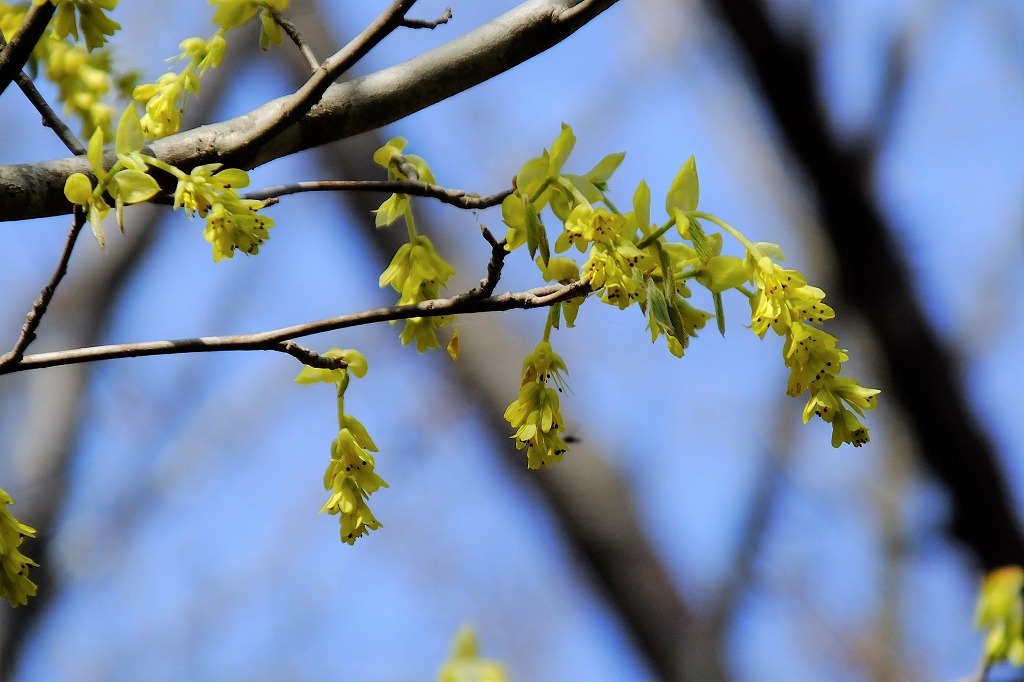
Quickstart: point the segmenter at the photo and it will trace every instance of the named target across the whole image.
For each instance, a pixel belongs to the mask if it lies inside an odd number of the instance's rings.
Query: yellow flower
[[[1008,566],[994,571],[985,578],[980,592],[976,615],[976,623],[980,627],[988,630],[985,643],[985,661],[989,664],[1005,660],[1017,666],[1024,666],[1024,569],[1020,566]]]
[[[340,515],[340,534],[342,541],[348,544],[354,544],[355,540],[373,530],[380,528],[382,524],[375,518],[366,503],[367,494],[360,490],[354,478],[347,476],[336,476],[333,482],[331,496],[321,509],[332,515]]]
[[[560,393],[566,384],[563,372],[567,373],[567,368],[561,356],[554,352],[551,345],[548,341],[540,341],[531,354],[527,355],[523,362],[521,386],[534,381],[545,382],[552,379]]]
[[[132,93],[133,99],[145,103],[146,112],[140,121],[147,138],[154,139],[165,137],[178,131],[181,124],[181,110],[184,106],[184,94],[187,90],[180,75],[172,73],[166,73],[157,78],[156,84],[145,84],[137,86]]]

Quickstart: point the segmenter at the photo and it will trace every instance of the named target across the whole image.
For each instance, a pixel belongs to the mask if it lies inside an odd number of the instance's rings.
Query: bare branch
[[[453,16],[451,7],[446,7],[442,15],[433,21],[418,19],[414,19],[406,18],[401,21],[401,26],[416,29],[423,28],[434,29],[439,25],[446,24]]]
[[[586,280],[579,280],[570,284],[545,286],[518,293],[508,293],[480,299],[474,290],[451,298],[428,300],[415,305],[393,306],[306,323],[280,329],[244,335],[221,336],[107,345],[36,354],[23,357],[20,361],[0,366],[0,374],[12,373],[26,370],[120,358],[204,352],[269,350],[288,353],[308,364],[327,360],[289,341],[295,338],[379,322],[419,317],[430,317],[544,307],[589,293],[591,284]]]
[[[70,129],[49,105],[38,91],[28,75],[19,69],[14,76],[14,81],[17,82],[26,97],[42,116],[44,124],[54,130],[66,147],[75,155],[85,155],[87,150]],[[4,48],[8,44],[0,31],[0,48]]]
[[[243,166],[249,169],[290,154],[381,127],[485,81],[559,43],[617,1],[610,0],[529,0],[485,25],[403,63],[352,81],[330,86],[317,104],[304,116],[273,139],[262,145]],[[91,173],[87,159],[73,158],[0,167],[0,222],[69,213],[73,209],[62,193],[67,176],[74,172]],[[252,131],[277,119],[290,98],[282,98],[268,103],[240,117],[190,130],[154,142],[149,149],[159,159],[186,170],[205,163],[224,162],[246,145]]]
[[[312,50],[295,25],[280,12],[274,9],[271,14],[276,23],[281,27],[298,48],[310,67],[311,72],[315,72],[319,68],[320,62],[316,57]]]
[[[437,199],[444,203],[464,209],[483,209],[499,205],[514,190],[510,189],[488,196],[482,196],[462,190],[445,188],[438,185],[409,181],[338,180],[340,181],[311,181],[272,186],[245,194],[246,199],[269,200],[291,194],[320,191],[345,191],[399,193]]]
[[[41,38],[50,20],[56,11],[56,5],[46,2],[31,7],[26,14],[24,22],[8,43],[0,51],[0,94],[2,94],[28,61],[32,51]]]
[[[52,129],[57,136],[72,153],[78,156],[84,155],[88,152],[86,148],[66,123],[54,111],[38,91],[30,77],[24,71],[19,71],[15,77],[15,80],[28,100],[42,116],[44,125]]]
[[[53,297],[59,284],[67,272],[67,268],[74,246],[81,231],[86,222],[86,215],[83,209],[77,209],[74,214],[72,225],[65,242],[59,262],[48,284],[44,287],[29,313],[19,336],[12,350],[0,357],[0,374],[4,373],[7,367],[16,366],[22,361],[23,353],[36,337],[35,333],[49,304]]]

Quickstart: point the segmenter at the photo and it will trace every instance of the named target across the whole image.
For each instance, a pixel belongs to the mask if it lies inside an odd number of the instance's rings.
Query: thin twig
[[[447,7],[438,19],[432,21],[419,19],[405,18],[401,21],[401,26],[408,28],[418,29],[423,28],[434,29],[438,26],[447,23],[453,16],[451,7]]]
[[[71,152],[76,155],[84,155],[87,151],[71,130],[48,104],[35,87],[30,77],[23,71],[19,69],[14,76],[14,80],[18,85],[32,105],[36,108],[43,118],[44,124],[52,129]],[[0,52],[8,44],[0,31]]]
[[[282,107],[279,115],[252,131],[237,153],[238,159],[232,162],[241,161],[241,157],[253,155],[262,144],[275,137],[305,115],[321,98],[326,90],[335,80],[356,63],[371,49],[400,26],[405,14],[417,0],[396,0],[356,37],[340,50],[319,65],[313,74],[300,89],[295,92]]]
[[[506,248],[506,240],[498,241],[486,226],[481,225],[480,229],[483,237],[491,247],[492,251],[490,259],[488,263],[485,277],[476,288],[468,294],[483,299],[489,298],[499,282],[505,259],[510,252]]]
[[[57,9],[55,4],[48,2],[31,6],[26,15],[22,25],[7,44],[0,49],[0,94],[2,94],[28,61],[35,46],[42,37],[47,25]],[[4,38],[0,33],[0,42]]]
[[[367,324],[418,317],[430,317],[546,307],[562,301],[586,295],[591,290],[589,281],[584,279],[563,285],[551,285],[517,293],[507,293],[482,299],[477,298],[472,291],[449,298],[429,300],[414,305],[386,307],[253,334],[156,341],[98,346],[35,354],[23,357],[20,361],[0,366],[0,374],[12,373],[26,370],[120,358],[203,352],[269,350],[288,353],[304,361],[315,360],[312,355],[295,351],[297,344],[289,345],[291,339]]]
[[[488,196],[481,196],[461,190],[444,188],[438,185],[409,181],[339,180],[335,181],[311,181],[272,186],[245,194],[246,199],[268,200],[291,194],[319,191],[351,191],[397,193],[432,198],[456,207],[468,209],[483,209],[499,205],[514,190],[510,189]]]
[[[74,246],[81,231],[86,222],[86,213],[80,208],[76,208],[71,228],[66,239],[60,259],[53,275],[36,300],[27,316],[26,321],[12,350],[0,357],[0,374],[4,373],[8,367],[19,365],[22,360],[24,352],[36,337],[35,333],[60,282],[66,274],[68,265]]]
[[[41,115],[45,126],[50,127],[68,149],[75,155],[85,155],[87,150],[67,124],[61,119],[40,94],[29,76],[24,71],[19,71],[15,79],[25,96]]]
[[[298,28],[279,11],[273,10],[271,14],[276,23],[282,28],[292,41],[296,45],[310,67],[311,72],[315,72],[320,65],[320,61],[316,57],[311,48],[298,30]]]

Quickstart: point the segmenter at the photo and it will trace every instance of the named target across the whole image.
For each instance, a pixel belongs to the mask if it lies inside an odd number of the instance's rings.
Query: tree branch
[[[36,88],[31,78],[23,71],[19,70],[14,78],[25,96],[43,118],[44,125],[52,129],[58,137],[74,155],[85,155],[88,151],[71,130],[49,105]],[[2,35],[0,34],[0,47],[6,44]]]
[[[44,287],[27,316],[26,321],[12,350],[0,357],[0,374],[5,373],[7,367],[17,365],[21,362],[24,352],[36,337],[35,333],[59,284],[67,272],[67,268],[74,246],[81,231],[87,221],[85,212],[80,209],[75,211],[72,226],[67,237],[57,266],[48,284]]]
[[[487,227],[481,225],[481,234],[491,247],[492,251],[488,264],[485,278],[481,280],[479,286],[470,291],[468,295],[478,298],[485,299],[491,297],[501,275],[505,259],[510,252],[506,248],[506,240],[498,241]]]
[[[590,287],[588,280],[579,280],[570,284],[545,286],[518,293],[508,293],[481,299],[475,290],[449,298],[429,300],[414,305],[386,307],[252,334],[195,338],[106,345],[29,355],[19,361],[0,366],[0,375],[41,368],[121,358],[203,352],[268,350],[288,353],[308,364],[327,362],[323,358],[291,342],[292,339],[367,324],[418,317],[430,317],[544,307],[589,293]]]
[[[498,205],[514,191],[510,189],[488,196],[482,196],[456,189],[449,189],[442,186],[412,181],[337,180],[339,181],[311,181],[272,186],[245,194],[246,199],[269,200],[292,194],[319,191],[354,191],[365,192],[398,193],[437,199],[447,204],[466,209],[484,209]]]
[[[265,142],[272,139],[307,113],[321,98],[332,82],[354,65],[371,49],[401,25],[406,13],[417,0],[394,0],[390,7],[344,47],[321,64],[303,86],[292,95],[286,98],[277,116],[266,120],[248,133],[248,139],[228,157],[240,160],[252,155]]]
[[[256,156],[247,161],[244,168],[252,168],[281,157],[386,125],[485,81],[559,43],[618,0],[529,0],[485,25],[403,63],[351,81],[330,86],[316,105],[297,122],[258,148]],[[73,172],[91,173],[87,159],[70,158],[27,164],[0,166],[0,222],[70,213],[71,205],[63,195],[64,182]],[[187,131],[154,142],[147,151],[168,163],[187,170],[204,163],[223,162],[245,147],[251,132],[277,119],[290,98],[272,101],[240,117]]]
[[[43,35],[47,26],[57,9],[55,5],[49,2],[31,7],[26,14],[23,24],[13,36],[6,46],[0,49],[0,95],[4,92],[9,84],[15,79],[30,57],[32,51]]]

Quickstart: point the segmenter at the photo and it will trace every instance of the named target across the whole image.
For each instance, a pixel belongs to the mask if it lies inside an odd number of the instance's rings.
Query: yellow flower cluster
[[[281,44],[281,31],[270,12],[285,10],[290,0],[210,0],[216,8],[212,21],[220,28],[209,38],[190,37],[178,44],[182,52],[173,58],[187,63],[178,73],[169,72],[158,77],[155,83],[148,83],[137,86],[132,93],[132,98],[144,104],[146,112],[141,121],[147,138],[158,139],[175,133],[180,129],[181,117],[190,94],[198,97],[200,90],[200,79],[208,69],[217,67],[223,59],[227,44],[224,36],[230,30],[244,24],[259,12],[261,21],[260,45],[265,51],[272,44]]]
[[[564,224],[564,230],[556,241],[555,252],[564,252],[573,244],[581,252],[589,251],[587,259],[582,268],[583,274],[603,301],[624,309],[635,303],[646,305],[645,277],[653,271],[656,263],[650,254],[637,248],[635,242],[637,230],[635,224],[621,215],[613,214],[604,208],[594,208],[588,203],[581,203],[573,208]]]
[[[25,537],[35,537],[34,529],[18,521],[6,507],[14,502],[4,490],[0,489],[0,598],[7,598],[12,606],[25,605],[29,596],[35,596],[37,587],[28,577],[29,567],[38,565],[23,554],[19,549]]]
[[[141,119],[143,131],[148,139],[162,138],[177,132],[181,125],[181,116],[189,94],[199,96],[201,75],[209,68],[218,66],[223,58],[226,48],[226,43],[222,32],[218,32],[207,40],[196,37],[187,38],[178,45],[183,50],[175,59],[187,61],[185,67],[178,73],[166,73],[157,78],[156,82],[138,85],[132,93],[133,99],[144,104],[146,112]]]
[[[214,261],[232,257],[237,249],[251,256],[257,254],[261,245],[269,238],[268,230],[275,224],[272,219],[256,212],[263,207],[263,201],[241,198],[236,190],[249,186],[248,174],[240,169],[222,169],[222,163],[200,165],[187,174],[171,166],[160,165],[178,179],[174,196],[174,208],[182,207],[190,218],[197,213],[206,219],[204,237],[213,247]]]
[[[563,373],[568,371],[561,357],[555,353],[547,340],[542,340],[524,361],[519,396],[505,411],[504,417],[515,431],[513,436],[518,450],[526,449],[529,469],[538,469],[542,465],[549,467],[560,460],[569,448],[559,434],[565,430],[564,420],[560,412],[559,395],[564,385]],[[549,379],[556,384],[557,390],[548,386]]]
[[[344,395],[351,376],[363,377],[368,369],[365,357],[357,351],[333,348],[324,353],[324,357],[344,360],[348,364],[345,368],[333,370],[305,367],[294,380],[299,384],[332,383],[337,387],[339,432],[331,446],[331,459],[325,472],[323,482],[330,495],[320,511],[339,516],[341,540],[351,545],[360,537],[382,526],[366,504],[371,493],[388,484],[375,473],[375,461],[371,453],[379,450],[361,422],[344,412]]]

